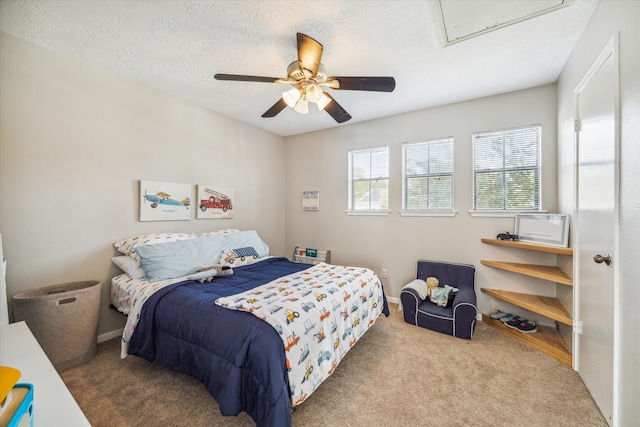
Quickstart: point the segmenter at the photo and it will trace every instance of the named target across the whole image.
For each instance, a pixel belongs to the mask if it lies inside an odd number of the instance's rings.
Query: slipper
[[[500,310],[495,310],[494,312],[489,315],[491,319],[497,320],[505,316],[507,313],[504,312]]]
[[[506,313],[503,317],[499,319],[501,322],[506,323],[515,318],[516,317],[518,317],[510,313]]]

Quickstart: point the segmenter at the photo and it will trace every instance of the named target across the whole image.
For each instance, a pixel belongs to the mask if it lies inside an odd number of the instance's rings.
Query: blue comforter
[[[282,340],[274,328],[251,313],[226,309],[215,304],[216,298],[237,294],[284,276],[304,270],[311,265],[291,262],[284,258],[269,258],[258,263],[234,268],[234,275],[217,277],[212,282],[202,284],[196,281],[187,281],[168,286],[157,291],[144,304],[139,322],[131,339],[129,354],[137,355],[151,361],[157,361],[170,369],[190,375],[201,381],[218,403],[222,414],[233,416],[245,411],[255,420],[258,426],[291,426],[291,405],[285,354]],[[385,297],[384,314],[389,315]]]

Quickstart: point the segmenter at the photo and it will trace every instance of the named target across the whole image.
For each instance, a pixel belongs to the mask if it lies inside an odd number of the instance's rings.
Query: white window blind
[[[408,211],[453,210],[453,138],[447,138],[438,140],[416,143],[407,143],[402,146],[403,158],[403,209]]]
[[[528,127],[498,131],[482,132],[473,134],[473,154],[474,158],[473,191],[473,205],[475,210],[540,210],[540,157],[541,127],[537,125]]]
[[[349,210],[388,210],[388,182],[389,178],[388,167],[388,146],[371,149],[349,151],[348,155],[349,165]]]

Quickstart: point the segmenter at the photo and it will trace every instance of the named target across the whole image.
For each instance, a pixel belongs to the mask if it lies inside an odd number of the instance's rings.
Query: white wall
[[[514,230],[514,218],[495,217],[485,218],[471,217],[468,212],[472,207],[472,146],[471,137],[473,132],[537,124],[542,124],[542,207],[550,212],[556,210],[556,85],[547,85],[541,87],[400,115],[394,117],[286,138],[286,248],[291,250],[297,245],[332,250],[332,263],[370,266],[379,273],[382,266],[388,269],[388,279],[383,279],[386,295],[398,299],[401,287],[415,277],[417,259],[431,259],[473,264],[477,267],[476,282],[480,311],[487,312],[497,305],[527,315],[523,310],[495,300],[479,292],[480,286],[555,296],[555,284],[496,270],[480,265],[480,259],[550,263],[556,262],[553,255],[532,253],[528,251],[510,251],[480,243],[481,237],[495,237],[497,233]],[[402,183],[401,144],[415,141],[454,136],[454,151],[455,209],[459,210],[455,217],[400,217]],[[386,217],[347,216],[348,185],[347,150],[389,145],[390,179],[389,203],[392,213]],[[320,190],[320,212],[303,212],[301,208],[302,190]],[[545,319],[535,315],[536,319],[544,323]]]
[[[619,404],[614,410],[614,424],[621,426],[639,425],[640,409],[638,402],[640,396],[640,312],[637,307],[640,302],[640,289],[637,270],[640,245],[640,153],[640,28],[640,2],[603,0],[599,4],[558,81],[558,115],[559,207],[564,212],[572,213],[575,187],[573,171],[575,162],[574,155],[573,127],[575,88],[614,34],[619,32],[620,86],[620,155],[621,163],[620,176],[619,259],[615,260],[620,268],[617,322],[618,388]]]
[[[265,132],[78,61],[0,32],[0,225],[8,266],[6,279],[9,296],[22,291],[77,280],[101,280],[103,285],[99,334],[123,327],[124,318],[108,308],[110,278],[121,272],[109,261],[116,253],[111,244],[123,238],[144,233],[175,231],[203,231],[224,228],[256,229],[269,245],[273,254],[284,255],[283,237],[284,233],[284,143],[281,137]],[[235,189],[235,218],[231,220],[195,220],[195,210],[191,221],[138,222],[138,183],[140,179],[193,184],[212,184]]]

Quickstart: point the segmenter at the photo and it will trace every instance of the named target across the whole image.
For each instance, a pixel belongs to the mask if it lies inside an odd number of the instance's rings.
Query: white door
[[[612,425],[614,394],[614,353],[615,283],[618,199],[617,182],[617,108],[618,74],[617,57],[614,53],[615,41],[611,42],[596,62],[577,90],[577,208],[576,212],[577,228],[576,250],[577,287],[576,291],[578,324],[576,339],[576,368],[608,423]]]

